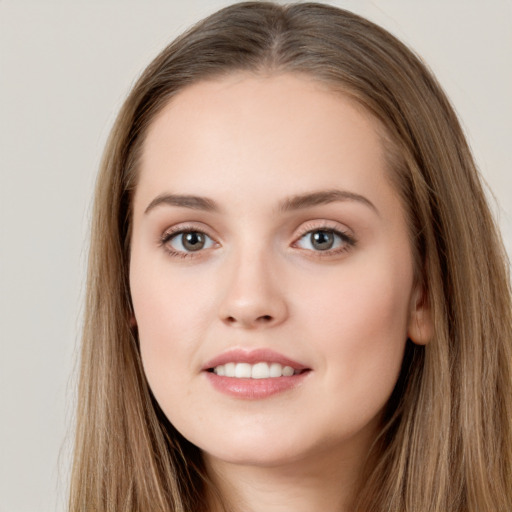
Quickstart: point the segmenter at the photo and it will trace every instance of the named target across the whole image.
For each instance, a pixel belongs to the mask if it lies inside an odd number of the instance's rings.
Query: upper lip
[[[281,364],[283,366],[289,366],[296,370],[305,370],[310,368],[300,363],[282,355],[270,349],[253,349],[249,350],[237,349],[231,349],[215,357],[207,362],[202,368],[202,370],[208,370],[230,362],[255,364],[260,362],[277,363]]]

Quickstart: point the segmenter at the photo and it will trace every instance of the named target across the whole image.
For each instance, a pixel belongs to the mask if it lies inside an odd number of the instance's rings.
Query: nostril
[[[251,326],[264,325],[270,324],[274,321],[275,317],[267,314],[267,315],[254,316],[247,318],[242,315],[240,317],[236,316],[227,316],[224,318],[224,322],[229,325],[238,325],[238,324],[249,327]]]

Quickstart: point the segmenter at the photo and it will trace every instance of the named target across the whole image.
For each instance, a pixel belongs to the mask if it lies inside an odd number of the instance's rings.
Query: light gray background
[[[0,512],[63,511],[69,470],[70,428],[74,405],[74,368],[79,334],[91,193],[102,148],[115,114],[134,79],[155,54],[188,25],[230,2],[215,0],[90,0],[0,0],[0,204],[1,232],[0,289]],[[356,11],[383,25],[422,55],[447,91],[459,113],[482,172],[501,207],[495,206],[510,255],[512,251],[512,70],[512,0],[378,0],[372,1],[338,0],[330,3]]]

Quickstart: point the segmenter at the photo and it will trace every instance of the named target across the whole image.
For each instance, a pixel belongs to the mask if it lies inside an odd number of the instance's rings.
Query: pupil
[[[326,231],[317,231],[311,235],[313,247],[320,250],[327,250],[331,248],[334,243],[334,234]]]
[[[195,232],[190,232],[183,235],[183,244],[184,248],[191,251],[195,251],[199,250],[203,247],[205,242],[204,237],[201,233]]]

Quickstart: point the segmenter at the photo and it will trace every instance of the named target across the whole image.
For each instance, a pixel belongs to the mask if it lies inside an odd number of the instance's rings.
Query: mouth
[[[270,379],[285,377],[290,377],[294,375],[298,375],[309,370],[305,369],[296,369],[291,366],[285,365],[275,362],[266,362],[262,361],[254,364],[243,362],[230,362],[218,365],[207,370],[219,376],[223,376],[232,378],[257,379]]]
[[[311,373],[312,369],[300,363],[268,349],[248,350],[235,349],[224,353],[208,362],[202,369],[213,387],[220,392],[239,399],[254,400],[263,399],[296,388],[304,382],[306,376]]]

